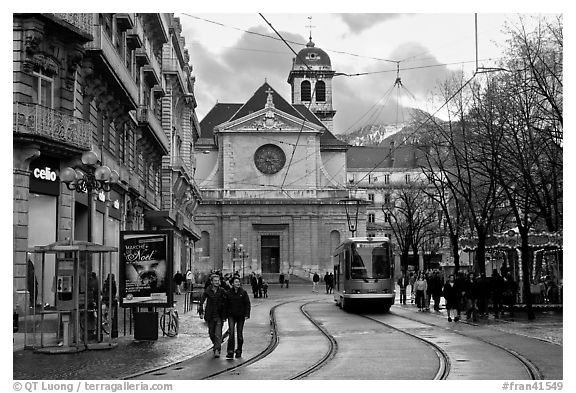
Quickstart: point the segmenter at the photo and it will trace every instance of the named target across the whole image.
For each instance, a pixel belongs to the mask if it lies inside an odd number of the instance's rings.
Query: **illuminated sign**
[[[33,171],[33,176],[37,179],[45,180],[54,182],[57,180],[57,176],[55,172],[49,167],[46,167],[42,169],[40,168],[35,168]]]

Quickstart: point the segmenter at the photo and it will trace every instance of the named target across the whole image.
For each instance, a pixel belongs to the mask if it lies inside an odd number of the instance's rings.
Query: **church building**
[[[306,277],[312,272],[322,273],[333,269],[331,253],[342,240],[350,235],[344,207],[339,201],[349,195],[346,186],[346,153],[349,146],[333,136],[332,79],[334,75],[329,56],[310,41],[294,60],[288,78],[291,89],[290,103],[265,81],[245,103],[217,103],[200,123],[201,135],[196,144],[197,169],[195,176],[202,194],[202,201],[196,214],[196,223],[202,234],[196,249],[195,270],[206,272],[212,269],[221,269],[225,272],[238,271],[241,276],[247,276],[252,272],[261,273],[266,278],[276,280],[280,272]],[[357,236],[365,236],[365,222],[359,222]],[[360,221],[365,215],[365,211],[359,214]]]

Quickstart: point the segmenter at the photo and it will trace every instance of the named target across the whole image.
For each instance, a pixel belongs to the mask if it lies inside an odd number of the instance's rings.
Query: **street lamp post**
[[[352,237],[354,237],[357,230],[358,212],[360,203],[362,202],[362,199],[354,198],[346,198],[339,201],[344,204],[349,231],[352,233]]]
[[[87,230],[87,236],[88,242],[92,242],[92,200],[93,192],[102,190],[107,192],[111,190],[113,184],[117,183],[119,179],[118,172],[100,164],[100,160],[98,154],[93,151],[87,151],[82,154],[81,159],[81,164],[77,165],[73,168],[69,167],[64,168],[60,173],[60,180],[66,185],[69,190],[81,193],[87,193],[88,197],[87,204],[88,209]],[[98,296],[97,305],[97,337],[100,337],[101,315],[101,308],[100,299]],[[84,337],[85,344],[87,343],[88,313],[84,311],[84,324],[85,328]],[[86,291],[85,300],[85,308],[88,308],[88,291]],[[88,283],[88,267],[86,267],[85,276],[86,283]]]
[[[249,255],[246,251],[242,249],[239,253],[240,258],[241,256],[242,264],[242,282],[244,282],[244,276],[245,278],[244,269],[244,261]]]
[[[243,250],[243,245],[241,244],[237,245],[237,238],[233,238],[233,240],[231,244],[227,244],[227,251],[230,253],[232,261],[232,274],[234,275],[236,271],[235,267],[236,257],[236,253]]]

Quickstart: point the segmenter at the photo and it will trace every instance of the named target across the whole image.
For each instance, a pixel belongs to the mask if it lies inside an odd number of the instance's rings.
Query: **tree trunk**
[[[451,238],[452,251],[453,255],[454,267],[454,272],[455,276],[458,272],[460,268],[460,264],[459,253],[460,252],[458,242],[458,237],[454,235],[455,236],[450,236]]]
[[[478,235],[478,246],[476,250],[475,257],[475,269],[479,274],[485,273],[485,262],[486,240],[486,235],[479,232]]]

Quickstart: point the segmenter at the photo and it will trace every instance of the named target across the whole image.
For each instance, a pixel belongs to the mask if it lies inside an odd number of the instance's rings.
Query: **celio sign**
[[[38,168],[35,168],[33,172],[33,176],[37,179],[45,180],[55,182],[57,179],[56,171],[55,173],[50,167],[46,167],[42,169]]]

